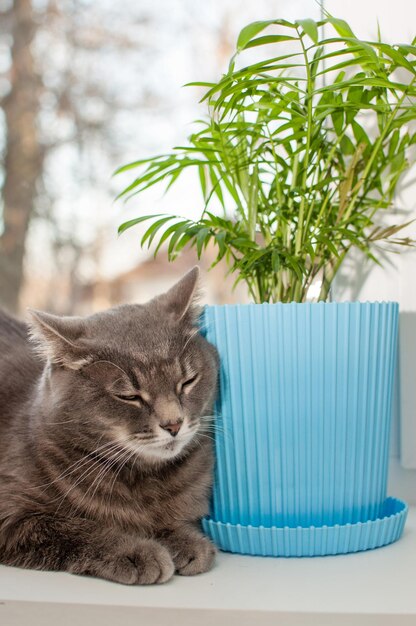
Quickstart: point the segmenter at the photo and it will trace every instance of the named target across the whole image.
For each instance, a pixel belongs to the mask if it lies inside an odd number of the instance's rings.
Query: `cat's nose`
[[[172,437],[176,437],[180,429],[183,422],[183,420],[178,420],[180,421],[164,423],[160,423],[161,428],[169,432]]]

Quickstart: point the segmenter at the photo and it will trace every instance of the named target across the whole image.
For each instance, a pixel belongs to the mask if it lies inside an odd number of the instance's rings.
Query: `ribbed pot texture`
[[[211,518],[226,523],[257,526],[317,526],[364,522],[382,517],[386,491],[393,381],[395,372],[398,326],[398,304],[389,302],[374,303],[344,303],[231,305],[206,307],[203,318],[203,333],[218,349],[221,361],[220,388],[216,411],[216,466]]]

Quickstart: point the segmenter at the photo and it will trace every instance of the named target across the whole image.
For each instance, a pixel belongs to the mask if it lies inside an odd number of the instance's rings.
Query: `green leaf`
[[[237,51],[243,50],[252,39],[259,33],[269,26],[273,24],[279,25],[291,28],[295,28],[295,25],[285,20],[269,20],[265,21],[257,21],[249,24],[241,30],[237,40]]]
[[[114,171],[113,176],[115,176],[119,174],[130,170],[139,167],[139,166],[144,164],[148,164],[157,160],[163,157],[163,155],[158,155],[158,156],[150,158],[138,160],[135,161],[127,164],[118,168]]]
[[[268,26],[273,23],[273,20],[269,21],[260,21],[254,22],[248,25],[241,30],[237,40],[237,50],[242,50],[245,48],[252,38],[262,31]]]
[[[198,171],[199,177],[202,194],[205,202],[207,195],[207,188],[205,171],[204,166],[200,165],[199,164]]]
[[[400,48],[396,49],[389,45],[381,43],[374,45],[377,47],[395,63],[397,67],[402,67],[406,69],[413,74],[415,74],[415,68],[403,54],[401,53]]]
[[[172,216],[167,216],[155,221],[147,230],[144,234],[141,240],[141,245],[143,246],[149,238],[148,244],[148,248],[150,246],[158,230],[165,224],[175,218]]]
[[[343,131],[344,125],[344,113],[341,107],[336,109],[331,113],[331,117],[333,125],[335,131],[338,136],[341,136]]]
[[[118,229],[118,233],[119,235],[126,231],[128,229],[140,223],[156,217],[158,217],[162,214],[158,214],[154,215],[147,215],[137,218],[128,221],[121,224]]]
[[[218,178],[214,168],[210,166],[209,171],[209,173],[212,185],[212,193],[216,195],[218,198],[222,206],[225,207],[223,194],[222,192],[220,179]]]
[[[196,244],[198,260],[201,256],[201,255],[204,244],[206,244],[206,240],[210,237],[211,233],[210,234],[210,229],[205,227],[201,229],[198,233],[196,237]]]
[[[180,165],[177,169],[172,172],[170,172],[170,180],[167,185],[164,193],[166,194],[169,190],[170,188],[176,181],[184,170]]]
[[[273,250],[271,256],[272,268],[274,272],[278,272],[280,268],[281,265],[280,258],[279,254],[277,250]]]
[[[356,38],[352,30],[346,21],[330,16],[327,21],[332,25],[341,37],[356,39]]]
[[[301,20],[297,20],[296,23],[300,25],[305,33],[310,37],[313,42],[317,45],[319,36],[318,33],[318,28],[317,24],[314,20],[310,19],[305,19]]]
[[[348,136],[343,136],[341,139],[340,144],[342,151],[347,155],[351,155],[355,154],[355,147],[351,140]]]
[[[363,127],[354,120],[352,123],[352,127],[355,139],[356,139],[357,144],[359,144],[363,143],[370,147],[371,143],[371,142],[368,136]]]
[[[154,256],[156,256],[161,247],[166,240],[177,231],[184,232],[188,229],[190,224],[189,220],[182,220],[174,224],[167,228],[161,236],[159,241],[155,249]]]
[[[227,250],[226,241],[226,234],[223,230],[222,232],[216,233],[215,234],[215,240],[218,246],[219,250],[219,256],[218,260],[221,260],[224,256]]]
[[[182,235],[187,231],[189,226],[189,222],[181,225],[180,224],[176,224],[176,226],[175,230],[170,239],[170,241],[168,247],[168,257],[170,258],[172,255],[175,249],[176,244]]]
[[[193,235],[191,234],[187,231],[185,231],[178,239],[175,246],[175,252],[178,253],[192,240]]]
[[[192,81],[194,82],[190,82],[183,85],[185,87],[207,87],[211,88],[214,84],[215,83],[203,81]]]
[[[279,43],[283,41],[295,41],[298,39],[292,36],[280,35],[267,35],[250,40],[244,47],[244,49],[247,49],[268,44],[272,44]]]

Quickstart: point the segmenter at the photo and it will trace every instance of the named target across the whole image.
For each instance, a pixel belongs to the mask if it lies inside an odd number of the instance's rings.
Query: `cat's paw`
[[[190,576],[209,571],[212,567],[214,563],[216,552],[214,545],[205,537],[202,536],[197,538],[191,537],[187,543],[182,542],[177,552],[173,556],[174,565],[177,573],[184,576]]]
[[[116,554],[105,557],[88,568],[88,571],[82,572],[119,583],[131,585],[144,585],[165,583],[174,575],[175,567],[172,558],[169,552],[165,547],[153,540],[143,540],[138,542],[135,546],[128,549],[124,549]]]

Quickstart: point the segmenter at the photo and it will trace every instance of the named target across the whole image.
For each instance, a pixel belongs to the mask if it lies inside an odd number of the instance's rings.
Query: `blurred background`
[[[0,0],[0,281],[0,305],[20,314],[29,306],[54,312],[85,314],[122,302],[143,301],[164,289],[197,261],[194,251],[186,251],[171,265],[162,252],[154,261],[152,252],[140,250],[139,240],[144,228],[137,227],[118,237],[117,226],[128,218],[151,212],[169,212],[196,217],[201,209],[201,197],[195,180],[185,177],[166,197],[158,188],[125,203],[114,199],[132,177],[132,172],[112,178],[115,168],[130,161],[169,150],[172,146],[183,144],[192,130],[191,121],[205,116],[205,106],[198,103],[204,91],[199,88],[182,86],[191,81],[216,81],[226,69],[240,29],[249,22],[260,19],[312,17],[319,20],[321,8],[315,0],[127,0],[120,4],[109,0]],[[326,0],[325,6],[335,15],[348,19],[359,36],[377,37],[377,16],[383,36],[389,40],[410,41],[415,33],[405,8],[413,6],[410,0],[398,0],[393,16],[388,0],[351,1],[345,8],[336,0]],[[247,297],[243,286],[232,292],[232,278],[224,280],[224,266],[203,274],[207,302],[244,301]],[[368,277],[361,259],[349,271],[354,279],[354,291],[348,295],[356,298]],[[340,277],[337,296],[347,293],[349,277]],[[199,264],[207,271],[211,261],[209,252]],[[357,266],[360,270],[361,282],[356,281]]]

